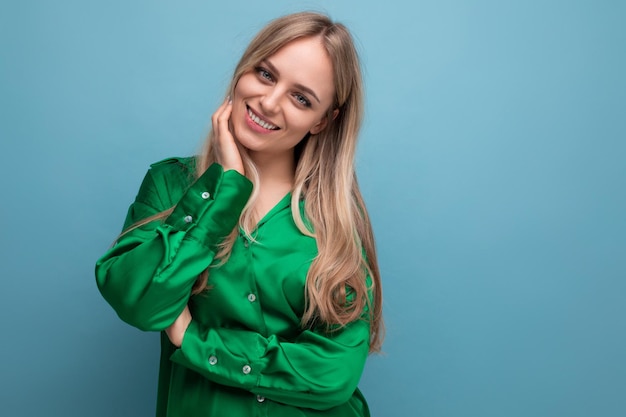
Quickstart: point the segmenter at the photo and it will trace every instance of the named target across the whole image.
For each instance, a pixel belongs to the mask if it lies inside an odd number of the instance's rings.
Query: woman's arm
[[[214,163],[186,190],[187,180],[179,161],[172,159],[153,165],[146,175],[135,201],[129,209],[125,227],[168,209],[177,202],[173,212],[165,219],[151,222],[124,234],[118,241],[96,264],[96,280],[101,293],[124,321],[143,330],[163,330],[172,324],[187,304],[192,286],[200,273],[210,265],[217,251],[216,246],[235,226],[252,190],[252,184],[248,179],[235,170],[224,171],[220,165]]]
[[[369,349],[369,323],[365,320],[356,321],[335,332],[328,333],[320,331],[305,330],[293,341],[284,340],[274,335],[267,337],[250,330],[227,328],[206,328],[197,321],[191,320],[184,335],[181,348],[175,351],[171,357],[172,361],[195,371],[214,382],[247,390],[275,401],[294,406],[324,410],[345,403],[353,395],[362,373]]]

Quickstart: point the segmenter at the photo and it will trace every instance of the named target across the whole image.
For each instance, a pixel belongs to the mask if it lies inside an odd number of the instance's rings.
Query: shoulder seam
[[[150,164],[150,168],[162,165],[173,164],[177,164],[181,165],[186,168],[191,169],[195,168],[195,155],[190,157],[170,157]]]

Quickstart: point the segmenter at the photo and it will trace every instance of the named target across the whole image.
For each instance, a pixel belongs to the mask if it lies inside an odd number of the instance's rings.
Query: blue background
[[[351,27],[361,51],[367,85],[367,117],[358,154],[359,176],[376,232],[385,288],[385,309],[388,332],[384,355],[370,358],[361,385],[376,417],[413,416],[626,416],[626,2],[602,0],[575,1],[263,1],[25,1],[3,2],[0,9],[0,181],[2,186],[0,289],[0,414],[7,416],[151,416],[154,412],[158,348],[157,335],[140,332],[122,323],[99,295],[93,277],[93,264],[115,237],[149,163],[173,155],[191,155],[199,149],[237,59],[252,35],[273,17],[302,9],[322,10]]]

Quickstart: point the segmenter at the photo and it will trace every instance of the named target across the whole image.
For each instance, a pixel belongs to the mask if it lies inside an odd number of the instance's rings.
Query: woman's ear
[[[320,122],[312,127],[310,131],[310,133],[314,135],[320,132],[327,126],[328,122],[328,116],[324,116]],[[339,109],[335,109],[332,113],[332,120],[333,120],[337,117],[339,113]]]
[[[328,122],[328,118],[329,117],[325,116],[319,122],[310,129],[310,133],[314,135],[319,133],[320,132],[327,126]]]

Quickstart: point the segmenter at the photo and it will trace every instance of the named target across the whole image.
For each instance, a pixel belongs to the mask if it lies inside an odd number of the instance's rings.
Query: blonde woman
[[[161,331],[161,352],[157,416],[259,416],[282,417],[307,416],[369,416],[367,404],[357,387],[368,353],[379,350],[381,343],[381,286],[371,226],[355,177],[354,154],[363,110],[361,74],[357,54],[347,28],[317,13],[298,13],[273,20],[254,38],[237,65],[226,99],[212,116],[212,128],[203,151],[197,158],[171,158],[152,165],[125,220],[124,230],[114,246],[96,264],[96,277],[100,292],[124,321],[144,331]]]

